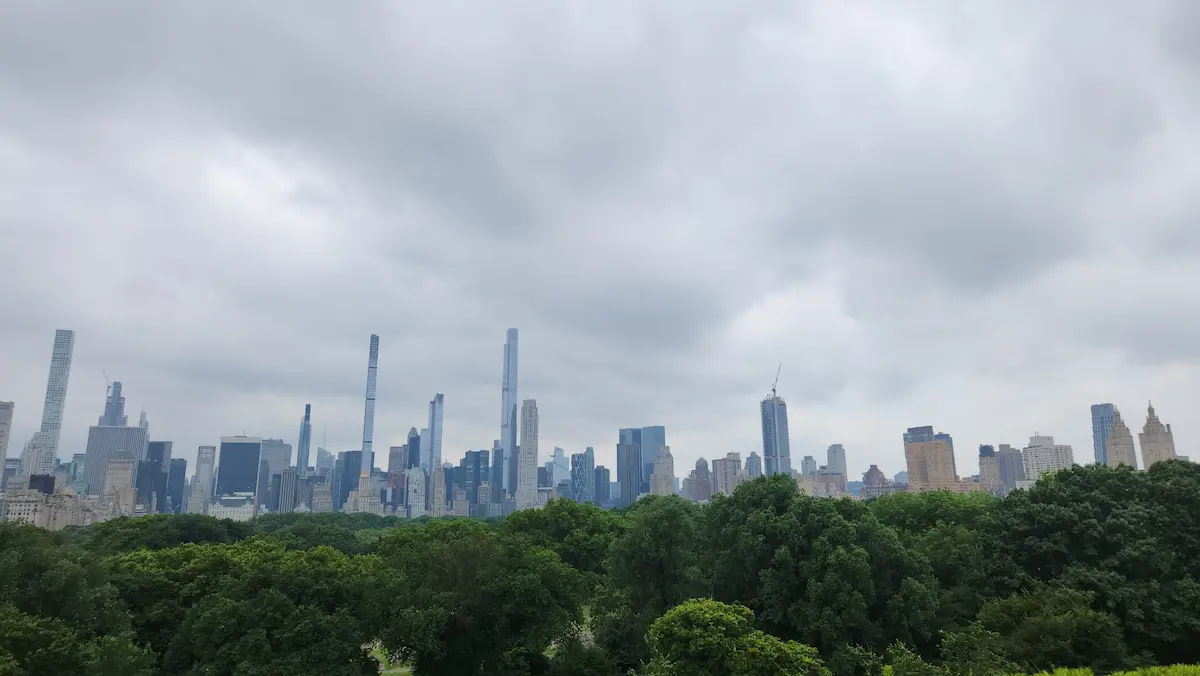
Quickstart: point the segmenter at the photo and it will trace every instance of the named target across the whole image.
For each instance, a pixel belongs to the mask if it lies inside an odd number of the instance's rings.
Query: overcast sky
[[[381,335],[376,452],[425,424],[430,397],[445,392],[444,457],[453,461],[499,437],[502,348],[506,327],[521,329],[519,397],[538,399],[542,453],[595,446],[599,462],[612,466],[618,427],[663,424],[681,477],[700,458],[762,449],[758,406],[782,361],[778,391],[788,401],[793,462],[842,442],[854,480],[873,462],[890,475],[904,468],[902,431],[929,423],[955,438],[960,474],[976,473],[978,443],[1023,444],[1036,431],[1073,445],[1077,462],[1092,459],[1089,404],[1112,400],[1137,433],[1151,398],[1184,455],[1200,456],[1200,157],[1200,2],[905,2],[518,2],[223,1],[146,3],[9,0],[0,7],[0,398],[16,401],[12,457],[39,424],[54,329],[77,331],[60,455],[80,452],[104,405],[104,372],[124,384],[132,420],[144,406],[155,438],[175,440],[175,455],[194,460],[196,446],[243,432],[295,441],[305,402],[313,403],[314,438],[336,451],[359,448],[369,333]]]

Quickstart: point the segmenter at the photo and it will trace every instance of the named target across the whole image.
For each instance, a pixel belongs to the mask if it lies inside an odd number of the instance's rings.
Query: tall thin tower
[[[306,404],[304,414],[301,423],[297,448],[296,477],[302,479],[307,476],[311,442],[311,404]]]
[[[60,329],[56,331],[53,347],[40,431],[32,438],[23,455],[22,473],[26,475],[37,474],[52,474],[56,459],[61,433],[63,411],[68,384],[75,336],[73,331]]]
[[[538,430],[539,420],[536,400],[530,399],[523,402],[521,413],[522,425],[516,491],[516,508],[521,509],[536,507],[538,503],[538,452],[539,434]]]
[[[369,475],[371,470],[374,466],[373,441],[373,434],[376,391],[376,384],[379,350],[379,336],[371,333],[370,340],[365,402],[363,436],[362,447],[362,474]]]
[[[518,328],[508,328],[506,336],[506,342],[504,348],[504,363],[503,367],[501,415],[501,446],[504,450],[505,465],[504,472],[504,487],[511,495],[515,495],[517,487],[517,445],[518,423]]]
[[[763,399],[760,406],[762,426],[763,458],[767,475],[782,474],[791,475],[790,457],[790,445],[786,403],[783,398],[778,396],[776,391],[781,365],[780,365],[769,396]]]

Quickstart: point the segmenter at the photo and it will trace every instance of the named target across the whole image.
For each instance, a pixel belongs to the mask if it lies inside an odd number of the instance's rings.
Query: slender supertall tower
[[[39,430],[30,441],[22,458],[22,475],[53,474],[61,434],[62,418],[69,378],[75,336],[73,331],[60,329],[56,331],[53,347],[41,425]]]
[[[504,472],[504,488],[511,495],[515,496],[517,485],[517,468],[518,400],[518,329],[510,327],[507,331],[503,357],[501,432],[500,442],[503,449],[506,466]]]
[[[521,411],[521,436],[515,496],[518,510],[538,506],[538,452],[539,434],[538,430],[539,420],[536,399],[524,400]]]
[[[376,383],[379,349],[379,335],[371,334],[370,339],[365,402],[362,450],[362,474],[369,475],[374,466],[373,443],[373,434],[376,388]]]
[[[428,451],[427,455],[429,459],[428,465],[430,470],[442,464],[442,445],[444,398],[444,393],[436,393],[434,398],[429,403],[429,432]]]
[[[311,442],[311,404],[306,404],[304,414],[301,423],[297,447],[296,476],[299,480],[307,477]]]

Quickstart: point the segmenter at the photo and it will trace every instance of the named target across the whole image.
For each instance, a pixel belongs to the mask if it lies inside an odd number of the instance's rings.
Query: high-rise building
[[[652,495],[664,496],[673,495],[675,491],[675,477],[673,467],[673,457],[668,446],[659,446],[659,451],[651,477],[650,486]]]
[[[1116,409],[1112,403],[1092,404],[1091,411],[1094,451],[1095,463],[1108,465],[1108,457],[1107,440],[1110,434]]]
[[[146,458],[148,443],[148,429],[144,427],[110,427],[90,426],[85,455],[84,472],[88,494],[102,495],[108,492],[104,484],[109,459],[120,453],[128,455],[135,463]]]
[[[334,455],[322,446],[318,446],[317,451],[317,460],[315,465],[316,475],[329,475],[334,468],[336,460]]]
[[[167,513],[168,477],[173,449],[173,441],[148,441],[147,446],[146,458],[138,463],[137,480],[137,502],[148,507],[154,505],[156,513]],[[180,503],[178,499],[174,504],[177,509]]]
[[[1047,473],[1070,468],[1074,463],[1072,446],[1068,445],[1055,444],[1052,436],[1035,435],[1030,438],[1029,445],[1022,450],[1025,474],[1028,480],[1036,480]],[[1110,446],[1110,456],[1113,449]]]
[[[807,455],[802,458],[801,469],[801,476],[816,476],[818,465],[814,457],[810,455]]]
[[[53,473],[61,434],[62,420],[73,352],[74,331],[60,329],[56,331],[52,351],[50,367],[40,429],[29,441],[22,456],[22,475],[48,475]],[[103,469],[100,469],[98,481],[103,481]]]
[[[366,454],[360,451],[351,450],[339,454],[338,459],[340,466],[339,479],[336,485],[337,491],[332,495],[334,511],[342,511],[348,499],[350,492],[358,489],[363,473],[362,465],[365,461]]]
[[[406,444],[399,446],[393,446],[389,447],[387,470],[388,475],[399,475],[408,469],[408,448]]]
[[[507,460],[501,440],[497,439],[494,443],[492,449],[491,472],[488,495],[491,501],[498,504],[504,502],[506,496],[503,488],[505,475],[507,467]]]
[[[554,447],[551,460],[552,470],[552,483],[556,486],[563,481],[570,481],[571,477],[569,459],[566,455],[564,449],[558,447]]]
[[[217,498],[231,496],[235,494],[257,495],[259,484],[260,463],[263,440],[259,437],[234,436],[221,438],[219,450],[214,494]]]
[[[1002,491],[1005,495],[1018,487],[1019,483],[1026,480],[1024,469],[1024,460],[1021,451],[1008,444],[1000,444],[996,452],[996,458]]]
[[[302,479],[308,476],[309,470],[311,439],[311,404],[306,404],[304,414],[300,425],[300,429],[297,447],[296,470],[296,478]]]
[[[827,450],[827,469],[838,472],[844,477],[848,477],[846,457],[846,453],[842,444],[831,444]]]
[[[414,467],[420,467],[422,463],[422,439],[420,434],[417,429],[414,427],[409,430],[407,441],[408,457],[406,465],[406,469],[410,469]]]
[[[114,381],[110,386],[106,402],[104,413],[99,419],[97,425],[115,427],[127,425],[127,417],[125,414],[125,399],[122,395],[122,384],[118,381]]]
[[[428,515],[434,518],[438,518],[446,515],[447,488],[446,483],[446,475],[444,466],[440,464],[435,464],[432,470],[429,483],[430,489],[429,506]]]
[[[605,466],[596,466],[594,470],[593,499],[596,505],[605,506],[611,501],[610,480],[610,472]]]
[[[106,458],[103,483],[104,487],[103,497],[112,501],[116,514],[120,516],[131,516],[134,511],[136,493],[134,484],[137,459],[125,451],[119,451]]]
[[[763,458],[767,475],[782,474],[791,475],[790,446],[786,403],[782,397],[772,394],[762,400],[760,407],[762,426]]]
[[[641,494],[641,449],[639,444],[627,443],[622,443],[617,445],[617,482],[620,488],[620,494],[618,506],[628,506],[634,503]]]
[[[1136,454],[1132,434],[1129,428],[1122,419],[1118,409],[1114,407],[1111,414],[1109,434],[1105,440],[1106,456],[1106,464],[1111,467],[1116,467],[1120,465],[1125,465],[1137,470]]]
[[[709,464],[706,459],[701,458],[696,461],[694,469],[688,476],[692,479],[690,495],[685,496],[696,502],[705,502],[712,498],[715,487],[715,483],[713,474],[710,470]]]
[[[761,458],[757,452],[751,452],[746,460],[745,467],[746,478],[751,481],[763,476],[763,468]]]
[[[903,435],[905,446],[909,490],[915,492],[938,491],[957,491],[959,486],[955,463],[952,439],[949,434],[935,433],[932,426],[909,428]]]
[[[407,506],[407,518],[418,518],[426,515],[427,475],[423,469],[418,466],[409,469],[406,474]]]
[[[161,502],[160,512],[177,514],[183,511],[187,469],[187,460],[182,458],[172,458],[169,462],[169,467],[166,480],[165,495]]]
[[[538,481],[537,477],[538,441],[538,412],[536,400],[528,399],[523,402],[521,410],[521,442],[519,452],[516,501],[518,510],[538,506]]]
[[[369,352],[363,426],[362,456],[360,462],[360,470],[368,476],[374,465],[373,440],[374,418],[376,394],[376,386],[379,350],[379,335],[371,334],[369,344]],[[354,477],[356,487],[358,477]]]
[[[714,459],[711,464],[714,492],[732,495],[737,486],[741,483],[743,476],[740,454],[736,452],[729,452],[724,458]]]
[[[861,497],[865,499],[876,498],[891,493],[896,492],[901,488],[900,484],[895,483],[887,478],[877,465],[871,464],[867,472],[863,474]]]
[[[1139,435],[1144,465],[1148,469],[1158,462],[1178,458],[1175,448],[1173,433],[1169,424],[1165,425],[1159,420],[1152,405],[1148,405],[1147,418],[1142,431]]]
[[[642,486],[643,492],[649,491],[651,475],[655,472],[657,462],[661,454],[661,449],[667,445],[664,426],[647,426],[640,429],[640,439],[642,470]]]
[[[198,446],[196,469],[191,484],[187,512],[202,514],[206,512],[208,502],[212,496],[215,483],[215,467],[217,450],[215,446]]]
[[[993,445],[979,445],[979,481],[983,484],[986,491],[995,495],[1003,495],[1004,491],[998,460]]]
[[[479,450],[477,451],[467,451],[462,461],[463,475],[462,488],[464,489],[467,502],[472,505],[479,503],[479,487],[490,481],[491,471],[489,459],[490,455],[488,450]]]
[[[7,458],[7,451],[11,434],[12,419],[15,406],[14,402],[0,401],[0,459]]]
[[[572,454],[570,458],[570,477],[574,499],[581,503],[595,502],[594,449],[588,446],[583,453]]]
[[[298,478],[299,468],[287,467],[283,471],[280,478],[280,488],[278,506],[278,512],[283,513],[293,513],[298,503],[297,496],[299,483]]]
[[[506,341],[503,352],[503,362],[500,446],[503,450],[504,471],[503,488],[511,497],[516,495],[517,475],[518,395],[518,329],[509,327],[506,334]],[[493,486],[493,493],[497,492]]]
[[[422,465],[431,469],[442,464],[442,445],[444,398],[443,393],[436,393],[434,398],[429,403],[429,444],[422,444]]]

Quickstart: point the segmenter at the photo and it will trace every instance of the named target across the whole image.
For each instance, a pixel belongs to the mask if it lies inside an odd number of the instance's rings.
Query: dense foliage
[[[449,519],[407,521],[361,514],[273,514],[246,524],[188,515],[122,519],[58,534],[18,524],[0,524],[0,674],[241,675],[378,674],[381,662],[420,675],[625,675],[983,676],[1063,670],[1062,676],[1084,676],[1136,670],[1149,676],[1200,676],[1196,667],[1152,667],[1200,662],[1200,465],[1171,461],[1144,472],[1091,467],[1062,471],[1002,500],[983,495],[899,494],[869,501],[807,499],[785,476],[753,481],[701,507],[674,497],[648,497],[616,513],[560,500],[492,522]]]

